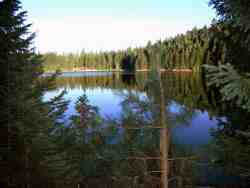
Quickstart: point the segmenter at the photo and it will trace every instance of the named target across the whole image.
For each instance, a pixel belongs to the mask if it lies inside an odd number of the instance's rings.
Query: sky
[[[199,28],[210,24],[215,15],[214,11],[208,5],[208,0],[44,0],[40,1],[36,0],[22,0],[23,9],[28,11],[28,21],[33,23],[32,30],[38,34],[34,43],[37,50],[42,53],[49,52],[68,53],[72,52],[75,53],[83,51],[91,51],[95,52],[102,51],[121,50],[130,47],[138,47],[145,46],[149,40],[153,42],[177,35],[195,27]]]

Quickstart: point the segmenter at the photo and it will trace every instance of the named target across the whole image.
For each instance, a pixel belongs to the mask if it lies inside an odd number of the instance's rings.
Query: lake
[[[81,168],[85,183],[80,187],[187,187],[191,187],[195,185],[220,187],[239,186],[240,178],[230,174],[226,174],[223,169],[213,164],[217,156],[213,151],[214,131],[218,129],[222,123],[227,121],[226,117],[219,113],[219,108],[216,103],[216,93],[209,91],[200,75],[191,73],[166,72],[156,79],[152,81],[151,76],[148,72],[142,72],[131,75],[119,73],[101,72],[79,72],[75,73],[64,73],[57,78],[56,83],[57,89],[44,94],[44,100],[48,100],[65,90],[64,99],[70,101],[63,118],[70,124],[70,116],[78,114],[75,107],[79,97],[85,95],[91,105],[96,106],[100,115],[106,122],[100,127],[87,127],[84,131],[84,139],[83,147],[91,146],[81,164]]]

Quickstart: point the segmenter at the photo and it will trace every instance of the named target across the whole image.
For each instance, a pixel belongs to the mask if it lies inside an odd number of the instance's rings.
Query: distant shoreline
[[[102,69],[104,70],[92,69],[78,69],[74,70],[64,70],[59,72],[64,73],[68,73],[83,72],[123,72],[123,70],[108,70]],[[160,69],[161,72],[193,72],[193,70],[191,69]],[[140,70],[136,70],[136,72],[147,72],[151,70],[148,69],[138,69]],[[54,73],[57,71],[44,71],[44,73]]]

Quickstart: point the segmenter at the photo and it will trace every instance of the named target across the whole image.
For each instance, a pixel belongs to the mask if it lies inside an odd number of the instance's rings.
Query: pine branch
[[[205,69],[207,73],[206,76],[208,83],[209,86],[215,86],[219,88],[223,96],[223,100],[230,101],[235,101],[236,104],[240,107],[249,111],[250,111],[250,78],[248,73],[243,75],[241,75],[236,71],[232,65],[228,64],[224,65],[215,66],[211,65],[204,65]]]

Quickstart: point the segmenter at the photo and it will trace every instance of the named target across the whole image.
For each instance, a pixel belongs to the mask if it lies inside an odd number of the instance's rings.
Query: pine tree
[[[249,117],[250,107],[250,81],[249,74],[250,68],[249,64],[250,50],[250,29],[249,24],[250,12],[249,10],[250,6],[249,1],[241,0],[211,0],[210,5],[215,8],[220,18],[218,21],[219,23],[217,28],[219,32],[214,33],[217,35],[216,41],[212,41],[218,44],[214,49],[213,52],[219,51],[219,56],[230,64],[214,66],[205,65],[207,72],[208,83],[219,88],[223,99],[230,102],[230,106],[224,113],[228,115],[228,122],[221,125],[223,126],[214,133],[217,151],[220,161],[225,168],[230,168],[230,171],[245,178],[250,178],[250,172],[249,157],[250,145],[249,139],[250,137],[250,121]],[[235,121],[239,115],[240,113],[242,117],[240,121]],[[226,46],[220,44],[222,43],[226,44]],[[219,58],[213,59],[218,61]]]
[[[250,100],[249,93],[250,87],[249,80],[247,72],[250,71],[249,61],[250,51],[250,39],[250,30],[249,19],[250,15],[249,6],[249,1],[239,0],[227,0],[229,1],[221,0],[211,0],[210,5],[215,8],[220,18],[219,22],[224,22],[228,27],[221,26],[219,23],[217,28],[222,32],[214,34],[220,35],[217,38],[221,44],[219,44],[220,48],[219,50],[222,55],[220,59],[225,59],[229,64],[225,66],[205,66],[210,74],[208,74],[209,84],[214,85],[221,86],[221,91],[224,96],[224,98],[232,100],[238,100],[238,106],[245,108],[250,108],[250,103],[246,102]],[[222,43],[224,39],[225,43]],[[229,65],[233,64],[234,66]]]
[[[18,0],[4,0],[0,2],[0,45],[1,82],[0,93],[1,97],[0,126],[0,133],[5,136],[0,139],[1,146],[0,157],[0,162],[2,166],[0,180],[1,186],[18,187],[22,186],[29,187],[46,187],[53,178],[50,174],[48,153],[51,152],[54,147],[50,137],[50,131],[53,129],[55,121],[62,112],[62,107],[64,102],[59,103],[60,96],[49,103],[42,102],[42,97],[44,92],[53,87],[52,78],[41,79],[42,69],[41,56],[35,54],[32,44],[35,35],[29,31],[31,25],[26,23],[26,11],[20,11],[21,5]]]

